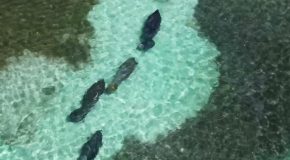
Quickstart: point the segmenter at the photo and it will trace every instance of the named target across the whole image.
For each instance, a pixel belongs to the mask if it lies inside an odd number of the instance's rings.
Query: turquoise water
[[[157,135],[166,135],[168,131],[176,129],[186,118],[195,116],[207,101],[213,89],[217,84],[217,79],[219,75],[214,59],[219,54],[213,45],[198,36],[193,24],[188,23],[192,21],[193,7],[197,4],[196,0],[166,1],[149,1],[145,3],[140,0],[106,0],[95,6],[89,14],[88,18],[95,30],[94,38],[90,41],[92,48],[91,53],[92,61],[88,64],[84,65],[81,70],[75,71],[69,68],[63,60],[50,60],[43,57],[35,57],[29,50],[25,50],[25,55],[17,59],[11,58],[8,70],[0,72],[1,81],[0,88],[6,92],[0,95],[1,107],[0,117],[1,123],[0,127],[2,139],[0,150],[0,159],[15,159],[70,160],[78,157],[80,147],[93,132],[100,129],[104,132],[103,145],[96,159],[101,160],[107,159],[121,148],[123,138],[132,134],[142,141],[153,142]],[[131,56],[137,57],[138,65],[133,74],[118,88],[117,92],[109,96],[103,95],[95,107],[88,115],[84,122],[79,124],[66,123],[65,118],[73,109],[77,108],[83,94],[91,84],[102,78],[107,82],[111,79],[119,65]],[[162,18],[161,29],[155,38],[156,46],[144,54],[135,49],[138,43],[141,28],[146,17],[156,9],[160,10]],[[44,94],[41,88],[55,86],[55,92],[51,95]]]

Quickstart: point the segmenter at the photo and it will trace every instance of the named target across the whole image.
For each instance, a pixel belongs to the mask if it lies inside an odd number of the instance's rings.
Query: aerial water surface
[[[127,136],[134,136],[144,142],[153,142],[158,135],[165,135],[171,130],[177,129],[187,118],[192,117],[206,104],[209,97],[217,84],[219,75],[215,61],[215,57],[219,54],[215,47],[206,40],[198,36],[196,24],[192,23],[192,17],[197,0],[163,1],[149,1],[145,2],[141,0],[103,0],[90,11],[88,18],[96,31],[90,42],[92,47],[90,55],[92,59],[89,64],[84,64],[81,69],[76,71],[72,69],[62,60],[52,60],[40,56],[36,57],[29,49],[23,51],[25,56],[10,59],[10,64],[7,69],[0,72],[0,89],[5,91],[0,94],[1,110],[0,109],[1,133],[0,160],[35,160],[66,160],[77,159],[81,147],[88,137],[97,130],[102,130],[103,136],[103,145],[96,159],[101,160],[106,160],[121,148],[123,139]],[[118,68],[128,57],[135,57],[138,64],[135,70],[129,78],[121,84],[114,94],[101,96],[99,101],[94,108],[87,116],[84,121],[76,124],[66,122],[65,118],[72,110],[78,108],[84,92],[95,82],[103,78],[108,84]],[[162,19],[160,30],[154,39],[156,45],[145,53],[136,50],[142,26],[148,15],[155,11],[159,9]]]

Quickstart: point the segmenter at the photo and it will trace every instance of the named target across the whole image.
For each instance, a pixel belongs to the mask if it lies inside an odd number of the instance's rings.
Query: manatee
[[[100,148],[102,147],[102,135],[101,130],[99,130],[95,132],[82,147],[80,151],[80,154],[77,160],[94,160],[98,153]]]
[[[140,37],[140,43],[137,48],[138,50],[145,51],[151,48],[155,45],[155,42],[153,40],[154,36],[156,35],[160,28],[161,20],[161,16],[158,9],[150,15],[149,16],[144,23],[142,30],[142,33]]]
[[[69,114],[69,116],[67,116],[67,121],[76,123],[77,122],[78,122],[84,119],[88,113],[89,111],[89,110],[82,108],[78,108],[76,109]]]
[[[88,113],[92,109],[99,99],[100,96],[104,93],[105,87],[105,83],[104,79],[102,79],[92,85],[86,92],[83,96],[81,103],[81,107],[77,109],[76,109],[69,114],[67,118],[67,121],[72,122],[78,122],[84,119]]]
[[[135,59],[134,57],[129,57],[125,62],[120,65],[110,84],[108,86],[105,91],[106,94],[110,94],[116,91],[119,85],[125,80],[129,77],[134,70],[137,64],[138,64]]]
[[[159,10],[154,11],[150,16],[149,14],[149,16],[146,20],[143,27],[142,32],[141,38],[142,40],[153,39],[155,35],[156,35],[160,28],[161,20],[161,16]]]
[[[98,100],[101,94],[102,95],[104,93],[105,87],[105,83],[104,79],[102,79],[92,85],[86,92],[83,96],[83,98],[81,102],[81,106],[82,108],[86,108],[89,107],[90,109],[90,106],[95,104]]]

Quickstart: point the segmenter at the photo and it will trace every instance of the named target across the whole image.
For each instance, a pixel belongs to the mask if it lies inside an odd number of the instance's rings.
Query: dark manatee
[[[153,40],[154,36],[156,35],[159,30],[161,21],[161,16],[159,12],[159,10],[157,10],[151,14],[146,20],[144,24],[142,29],[142,33],[140,37],[140,39],[141,43],[137,46],[137,49],[140,50],[145,51],[151,48],[155,45],[155,42]]]
[[[79,108],[77,109],[76,109],[70,113],[68,117],[67,116],[67,121],[76,123],[77,122],[78,122],[84,119],[87,114],[88,114],[89,110],[88,110],[84,108]]]
[[[155,35],[156,35],[159,30],[161,21],[161,16],[159,10],[154,11],[150,16],[149,14],[149,16],[146,20],[143,27],[142,31],[141,40],[146,40],[153,39]]]
[[[86,92],[83,97],[82,102],[81,100],[82,109],[83,107],[87,108],[89,107],[90,109],[90,106],[95,104],[98,100],[100,95],[102,95],[105,89],[105,83],[104,79],[102,79],[92,85]]]
[[[99,130],[95,132],[82,147],[80,151],[80,155],[77,160],[94,160],[98,153],[100,148],[102,147],[102,135],[101,130]]]
[[[122,81],[126,80],[134,70],[137,64],[138,64],[135,59],[136,58],[132,57],[130,58],[129,58],[123,63],[119,67],[117,72],[114,76],[113,79],[106,89],[105,92],[108,94],[110,94],[117,90],[118,86],[122,83]]]
[[[67,118],[67,121],[72,122],[78,122],[84,119],[88,113],[95,104],[99,99],[100,96],[104,93],[105,87],[105,83],[104,79],[102,79],[92,85],[85,93],[81,102],[81,107],[71,112]]]

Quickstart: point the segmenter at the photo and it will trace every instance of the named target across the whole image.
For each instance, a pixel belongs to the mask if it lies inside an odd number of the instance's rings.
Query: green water
[[[92,49],[91,53],[92,61],[77,72],[72,70],[61,60],[49,60],[43,57],[36,57],[28,50],[24,50],[26,54],[18,59],[10,59],[11,63],[6,71],[0,71],[1,80],[0,89],[6,91],[0,95],[0,100],[2,105],[0,114],[2,143],[0,147],[0,159],[51,160],[70,160],[78,157],[80,147],[93,132],[99,129],[103,129],[103,145],[97,159],[102,160],[107,159],[121,148],[124,137],[134,135],[142,141],[154,141],[157,135],[166,135],[168,131],[176,129],[186,118],[195,116],[207,101],[213,89],[217,84],[218,72],[214,60],[218,53],[214,46],[198,36],[197,31],[193,28],[194,24],[189,24],[192,20],[193,9],[197,2],[193,0],[170,1],[149,1],[145,2],[140,0],[106,0],[95,6],[88,16],[95,30],[95,38],[91,40]],[[138,65],[131,77],[120,86],[117,92],[109,96],[103,95],[93,110],[88,115],[84,122],[79,124],[66,123],[65,118],[73,109],[77,108],[83,94],[88,87],[99,79],[104,78],[107,83],[114,74],[121,63],[131,56],[137,57]],[[138,43],[138,39],[142,25],[147,16],[158,8],[162,17],[161,29],[155,38],[156,46],[144,54],[135,49]],[[44,94],[42,88],[54,86],[55,90],[49,95]]]

